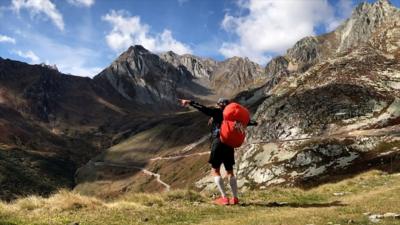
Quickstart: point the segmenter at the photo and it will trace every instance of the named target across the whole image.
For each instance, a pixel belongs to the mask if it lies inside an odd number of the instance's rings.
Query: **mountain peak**
[[[179,55],[174,52],[172,51],[167,51],[165,54],[172,56],[176,56]]]
[[[392,6],[393,7],[392,3],[388,0],[378,0],[373,4],[383,6]]]
[[[141,45],[133,45],[135,46],[130,46],[127,51],[128,53],[132,53],[132,52],[137,54],[137,53],[141,54],[139,53],[149,53],[150,51],[145,48]]]
[[[142,46],[140,45],[133,45],[135,46],[131,46],[117,58],[117,61],[124,61],[129,58],[134,58],[140,55],[143,55],[151,53],[151,52]]]
[[[352,18],[353,17],[357,17],[367,15],[367,16],[372,15],[376,15],[380,17],[385,16],[386,16],[388,12],[392,11],[396,11],[398,9],[394,6],[393,6],[389,0],[378,0],[374,3],[370,4],[365,2],[361,3],[357,6],[353,12]]]

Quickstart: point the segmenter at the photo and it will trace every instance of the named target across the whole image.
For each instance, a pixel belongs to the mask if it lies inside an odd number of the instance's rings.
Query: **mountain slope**
[[[373,4],[362,4],[356,8],[351,18],[330,35],[346,30],[350,36],[342,37],[343,42],[335,48],[337,53],[312,63],[304,73],[300,70],[290,71],[280,78],[278,82],[266,89],[269,97],[258,107],[255,117],[259,122],[258,128],[249,132],[248,141],[249,145],[241,150],[238,168],[242,187],[262,187],[278,184],[312,186],[341,174],[353,174],[381,163],[388,163],[398,156],[400,145],[400,88],[400,60],[399,56],[400,48],[400,11],[392,6],[386,1],[379,1]],[[349,23],[360,24],[355,27],[346,29]],[[357,37],[362,30],[367,39]],[[358,23],[369,18],[371,22]],[[204,188],[205,181],[198,185]],[[369,23],[374,26],[361,27]],[[329,48],[322,44],[320,48]]]
[[[117,118],[129,111],[131,107],[125,107],[121,110],[124,103],[117,98],[112,101],[113,95],[102,95],[104,89],[93,84],[90,79],[61,74],[57,70],[41,65],[30,65],[16,61],[0,59],[0,128],[1,182],[0,198],[10,200],[22,195],[35,193],[48,194],[62,187],[72,188],[74,184],[74,176],[76,169],[99,152],[107,136],[99,137],[94,134],[98,133],[97,128],[113,118]]]

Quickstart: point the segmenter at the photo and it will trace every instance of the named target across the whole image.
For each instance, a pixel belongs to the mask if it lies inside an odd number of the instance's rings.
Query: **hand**
[[[180,99],[179,100],[179,101],[181,105],[181,106],[185,107],[189,106],[188,105],[191,101],[192,100]]]

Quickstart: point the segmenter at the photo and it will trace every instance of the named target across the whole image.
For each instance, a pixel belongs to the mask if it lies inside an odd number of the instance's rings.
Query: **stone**
[[[335,196],[342,196],[346,194],[345,192],[336,192],[332,194]]]
[[[373,214],[368,217],[371,222],[375,223],[379,223],[382,218],[383,220],[383,215],[377,214]]]
[[[389,212],[387,213],[386,213],[382,216],[385,218],[389,218],[400,219],[400,214],[398,213],[393,213]]]

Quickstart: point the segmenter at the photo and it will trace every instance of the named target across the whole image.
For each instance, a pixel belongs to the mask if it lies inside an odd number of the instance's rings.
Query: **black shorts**
[[[220,141],[219,137],[215,137],[217,138],[213,138],[211,149],[210,157],[208,162],[212,165],[212,168],[217,169],[219,169],[222,163],[224,164],[225,170],[229,171],[233,170],[233,165],[235,164],[234,155],[234,148],[224,144]]]

